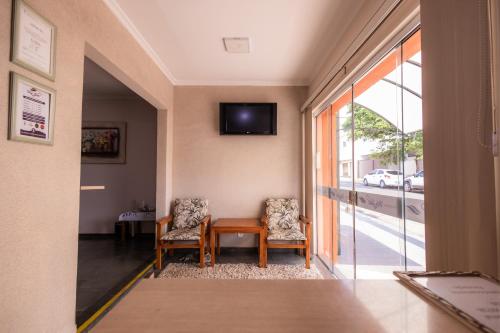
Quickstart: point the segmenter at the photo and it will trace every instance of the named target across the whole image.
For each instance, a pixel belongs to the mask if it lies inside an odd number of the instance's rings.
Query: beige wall
[[[395,35],[418,16],[419,0],[402,0],[384,21],[380,22],[395,1],[387,0],[385,1],[367,1],[360,10],[357,17],[343,34],[341,39],[330,52],[309,86],[308,106],[314,110],[337,89],[342,87],[344,83],[352,82],[352,75],[362,71],[366,71],[365,63],[379,53],[381,48],[392,41],[394,46],[398,41],[392,40]]]
[[[383,4],[384,0],[373,0],[369,1],[365,1],[356,15],[356,19],[351,22],[342,34],[342,38],[339,39],[339,42],[330,49],[328,55],[318,68],[310,85],[309,86],[310,92],[320,89],[324,81],[328,79],[328,74],[339,65],[341,61],[345,61],[346,59],[348,49],[353,46],[359,36],[362,35],[366,24],[370,21],[377,11]]]
[[[262,213],[263,201],[269,197],[301,197],[301,117],[299,109],[304,100],[306,88],[302,87],[175,87],[174,148],[174,197],[206,197],[209,201],[209,209],[214,218],[223,217],[257,217]],[[278,102],[278,136],[219,136],[219,102]],[[238,240],[235,235],[223,235],[222,246],[253,246],[253,237],[247,236]]]
[[[431,270],[477,270],[493,275],[497,275],[494,168],[491,150],[481,146],[480,141],[491,144],[491,109],[486,87],[489,76],[486,59],[482,59],[480,26],[487,32],[486,5],[481,12],[476,1],[434,0],[421,0],[422,31],[423,121],[424,134],[426,199],[425,197],[427,267]],[[476,129],[480,119],[480,132]]]
[[[141,98],[135,97],[121,99],[96,97],[98,98],[84,98],[83,109],[83,121],[115,121],[126,122],[126,164],[81,164],[81,185],[104,185],[106,190],[90,191],[81,191],[80,198],[79,233],[114,233],[114,225],[121,212],[138,208],[143,200],[151,207],[156,206],[156,166],[157,110]],[[145,223],[143,231],[150,232],[154,231],[153,222]]]
[[[172,85],[149,57],[101,1],[51,0],[28,0],[33,7],[57,26],[56,75],[55,83],[44,79],[9,62],[11,11],[11,0],[0,0],[0,120],[0,173],[2,177],[0,184],[0,258],[1,262],[0,287],[0,332],[70,332],[75,330],[75,312],[79,192],[80,178],[80,136],[84,53],[159,109],[160,133],[162,158],[159,162],[159,171],[164,191],[159,199],[159,208],[170,200],[171,158],[172,150],[167,141],[172,132],[166,130],[171,125],[173,94]],[[54,146],[46,146],[7,141],[8,77],[11,70],[32,78],[57,90],[54,141]]]

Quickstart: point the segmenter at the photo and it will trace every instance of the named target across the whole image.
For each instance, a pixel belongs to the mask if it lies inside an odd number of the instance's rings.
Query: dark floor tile
[[[81,324],[125,286],[131,280],[147,266],[154,258],[154,235],[138,235],[136,238],[123,241],[113,238],[79,239],[78,258],[77,289],[76,319],[77,325]]]

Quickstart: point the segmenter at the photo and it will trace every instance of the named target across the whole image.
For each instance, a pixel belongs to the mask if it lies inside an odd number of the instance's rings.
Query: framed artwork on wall
[[[17,64],[41,75],[53,81],[55,78],[55,58],[56,36],[56,26],[36,12],[22,0],[13,0],[11,51],[11,61]]]
[[[53,145],[55,110],[55,91],[45,86],[25,77],[11,71],[10,76],[10,92],[9,115],[9,127],[8,136],[9,140],[44,144],[49,145]]]
[[[122,164],[126,163],[126,122],[116,122],[84,121],[82,126],[81,145],[81,162],[84,164]]]

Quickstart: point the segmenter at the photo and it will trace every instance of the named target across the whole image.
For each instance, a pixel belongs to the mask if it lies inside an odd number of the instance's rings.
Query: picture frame
[[[500,281],[494,277],[475,271],[466,272],[452,271],[442,272],[444,271],[420,272],[413,271],[403,272],[396,271],[392,273],[405,285],[423,297],[441,308],[476,332],[495,333],[500,329]],[[439,282],[434,284],[426,279],[439,278]],[[494,320],[486,316],[494,313]],[[445,279],[455,279],[449,283]],[[492,302],[488,299],[492,297],[496,300]]]
[[[9,124],[8,133],[8,140],[49,145],[53,145],[54,140],[55,107],[56,103],[56,91],[46,86],[14,72],[10,72]]]
[[[101,121],[84,121],[82,124],[81,149],[81,164],[126,164],[127,122]]]
[[[40,75],[54,82],[56,76],[55,69],[55,57],[57,30],[56,26],[47,19],[38,13],[23,0],[13,0],[12,7],[11,48],[10,58],[12,62]]]

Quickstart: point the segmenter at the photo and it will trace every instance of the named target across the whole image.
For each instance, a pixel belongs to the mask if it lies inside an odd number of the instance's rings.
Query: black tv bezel
[[[246,103],[224,102],[219,102],[219,135],[248,135],[277,136],[277,103],[265,103],[261,102],[257,103]],[[225,121],[226,117],[226,106],[271,106],[272,116],[271,133],[255,132],[250,133],[246,132],[228,132],[226,128]]]

